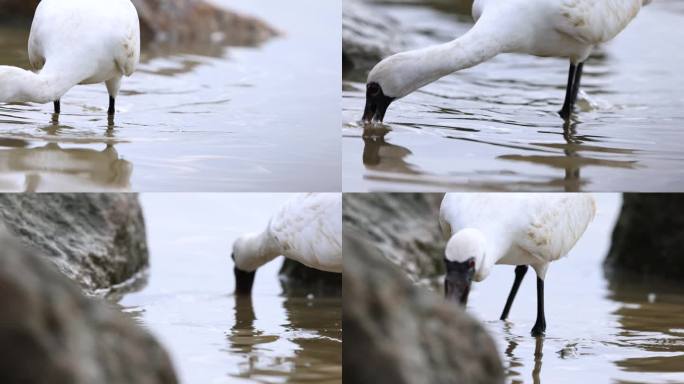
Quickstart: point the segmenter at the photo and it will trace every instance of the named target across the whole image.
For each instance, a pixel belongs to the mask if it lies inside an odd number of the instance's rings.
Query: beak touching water
[[[445,294],[445,299],[448,301],[461,303],[464,307],[467,303],[467,300],[471,284],[475,269],[474,257],[463,262],[451,261],[444,259],[447,271],[444,284]]]
[[[252,288],[255,277],[256,271],[249,272],[241,270],[234,266],[234,272],[236,285],[235,292],[236,295],[251,295]],[[235,262],[235,257],[232,253],[231,257]]]
[[[379,84],[375,82],[367,83],[366,99],[366,103],[362,119],[364,123],[379,122],[383,122],[385,114],[388,107],[395,99],[384,95],[383,91]]]

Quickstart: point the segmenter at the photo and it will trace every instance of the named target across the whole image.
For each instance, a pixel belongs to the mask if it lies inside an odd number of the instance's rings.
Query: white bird
[[[256,269],[281,255],[310,267],[324,271],[342,273],[342,198],[340,193],[312,193],[298,195],[287,202],[273,215],[262,232],[245,234],[234,242],[232,257],[235,264],[234,271],[236,279],[236,294],[250,294]]]
[[[111,0],[103,1],[81,0],[42,0],[37,7],[31,29],[28,46],[29,60],[34,72],[24,70],[16,67],[0,66],[0,102],[30,102],[43,103],[54,102],[54,113],[60,113],[60,99],[69,89],[78,84],[86,84],[105,83],[109,94],[109,103],[108,114],[113,115],[115,111],[115,102],[123,76],[130,76],[135,70],[140,58],[140,29],[137,11],[130,0]]]
[[[472,9],[475,25],[464,35],[450,42],[426,48],[399,53],[384,59],[373,68],[368,75],[365,108],[363,118],[365,122],[382,121],[390,103],[409,94],[426,85],[454,72],[471,67],[488,60],[501,53],[521,53],[546,57],[562,57],[571,60],[565,99],[560,115],[565,119],[569,118],[578,94],[584,61],[588,58],[594,46],[609,41],[623,30],[649,0],[475,0]]]
[[[582,235],[595,215],[595,202],[591,194],[532,194],[502,193],[462,194],[454,193],[445,195],[440,208],[440,225],[445,236],[449,238],[445,251],[445,261],[447,273],[445,280],[445,298],[466,304],[472,280],[479,282],[486,278],[495,264],[516,265],[514,283],[501,316],[501,321],[506,319],[520,284],[529,266],[535,269],[537,276],[537,319],[532,331],[533,336],[543,335],[546,328],[543,291],[546,272],[550,263],[567,255]]]

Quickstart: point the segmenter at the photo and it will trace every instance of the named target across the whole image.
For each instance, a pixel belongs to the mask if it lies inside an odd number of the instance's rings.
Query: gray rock
[[[625,194],[621,213],[613,233],[611,249],[605,261],[609,276],[625,272],[644,277],[662,277],[682,280],[684,276],[684,258],[681,253],[684,248],[684,194]]]
[[[429,283],[444,274],[443,256],[446,241],[438,225],[439,208],[443,194],[373,193],[375,194],[345,194],[343,201],[343,223],[367,234],[385,258],[401,268],[413,282]]]
[[[68,277],[79,284],[87,294],[106,294],[114,287],[123,287],[145,273],[148,262],[148,253],[144,220],[137,196],[130,194],[0,194],[0,225],[23,243],[36,249],[50,260]]]
[[[0,309],[0,369],[0,383],[103,384],[172,384],[177,382],[169,357],[152,336],[137,326],[130,318],[111,308],[106,302],[84,297],[77,286],[70,281],[34,250],[28,250],[4,233],[0,233]]]
[[[342,275],[338,273],[326,272],[310,268],[298,262],[289,259],[285,259],[279,273],[279,279],[285,294],[292,297],[304,297],[311,294],[317,297],[338,297],[342,295]]]
[[[371,5],[355,0],[344,0],[343,4],[342,27],[342,47],[343,67],[345,74],[345,78],[360,81],[365,81],[366,73],[381,59],[405,48],[405,41],[401,38],[402,34],[397,21],[382,11],[381,7]]]
[[[343,319],[344,338],[343,351],[343,381],[351,383],[433,384],[448,383],[470,384],[474,383],[495,384],[504,382],[504,372],[494,342],[481,325],[458,307],[447,303],[436,294],[414,286],[399,269],[390,263],[374,245],[375,241],[373,236],[345,225],[344,230]]]

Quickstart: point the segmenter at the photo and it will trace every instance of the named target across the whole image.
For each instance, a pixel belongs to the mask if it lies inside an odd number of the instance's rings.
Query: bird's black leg
[[[109,102],[108,115],[113,116],[115,113],[115,101],[114,97],[110,96],[109,97]]]
[[[578,64],[576,69],[573,87],[573,91],[571,103],[571,107],[575,107],[574,106],[577,100],[577,98],[581,83],[581,79],[583,71],[583,67],[584,63],[583,62]]]
[[[501,315],[500,320],[506,320],[507,317],[520,285],[527,271],[528,267],[527,265],[520,265],[515,268],[515,279],[507,300],[505,306]]]
[[[562,108],[559,112],[560,116],[565,120],[569,119],[572,112],[573,106],[573,97],[575,81],[577,70],[577,66],[571,62],[569,70],[568,81],[566,88],[566,94],[564,103]]]
[[[546,327],[545,317],[544,312],[544,282],[541,278],[537,277],[537,318],[534,326],[531,331],[532,336],[536,337],[544,335]]]
[[[58,100],[54,101],[53,103],[54,109],[54,113],[56,114],[60,114],[61,107],[59,98]]]

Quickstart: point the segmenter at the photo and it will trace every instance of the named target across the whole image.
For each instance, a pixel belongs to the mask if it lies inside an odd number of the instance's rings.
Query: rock
[[[56,384],[124,383],[155,384],[171,384],[177,382],[170,358],[153,337],[135,324],[132,319],[110,307],[106,302],[84,297],[77,286],[56,270],[54,266],[46,261],[46,257],[26,249],[5,233],[0,233],[0,307],[4,309],[0,313],[0,382],[31,384],[47,383]]]
[[[136,195],[128,194],[0,194],[0,226],[4,225],[8,232],[25,244],[33,247],[45,255],[68,277],[79,284],[87,294],[108,294],[113,288],[123,288],[145,272],[148,265],[148,252],[143,214]]]
[[[141,24],[141,37],[144,42],[161,42],[174,45],[196,43],[220,43],[228,45],[255,45],[265,41],[277,35],[277,31],[259,19],[223,9],[202,0],[132,0],[138,11]],[[0,15],[9,15],[8,21],[23,17],[27,22],[31,19],[39,0],[0,0]]]
[[[441,232],[438,220],[440,206],[443,194],[424,194],[377,193],[373,194],[345,194],[343,201],[343,223],[367,234],[385,258],[401,268],[413,282],[428,282],[444,274],[443,256],[446,240]]]
[[[373,66],[383,58],[404,49],[406,44],[403,40],[401,31],[398,27],[398,22],[382,11],[381,7],[371,5],[355,0],[344,0],[343,4],[342,25],[342,54],[344,77],[351,80],[364,81],[367,73]]]
[[[344,337],[343,352],[343,381],[351,383],[433,384],[448,383],[470,384],[474,383],[489,384],[504,383],[503,369],[493,340],[481,325],[457,306],[450,305],[436,294],[414,286],[403,273],[388,261],[374,244],[376,240],[373,236],[346,225],[344,229],[343,320]]]
[[[338,273],[325,272],[311,268],[290,259],[285,259],[279,273],[279,278],[285,294],[288,296],[303,297],[310,295],[317,297],[329,297],[333,296],[338,297],[342,295],[342,275]]]
[[[635,274],[643,277],[662,277],[682,280],[684,276],[684,258],[681,254],[684,247],[684,195],[678,194],[625,194],[622,210],[613,233],[611,248],[605,262],[609,275],[624,272]]]

